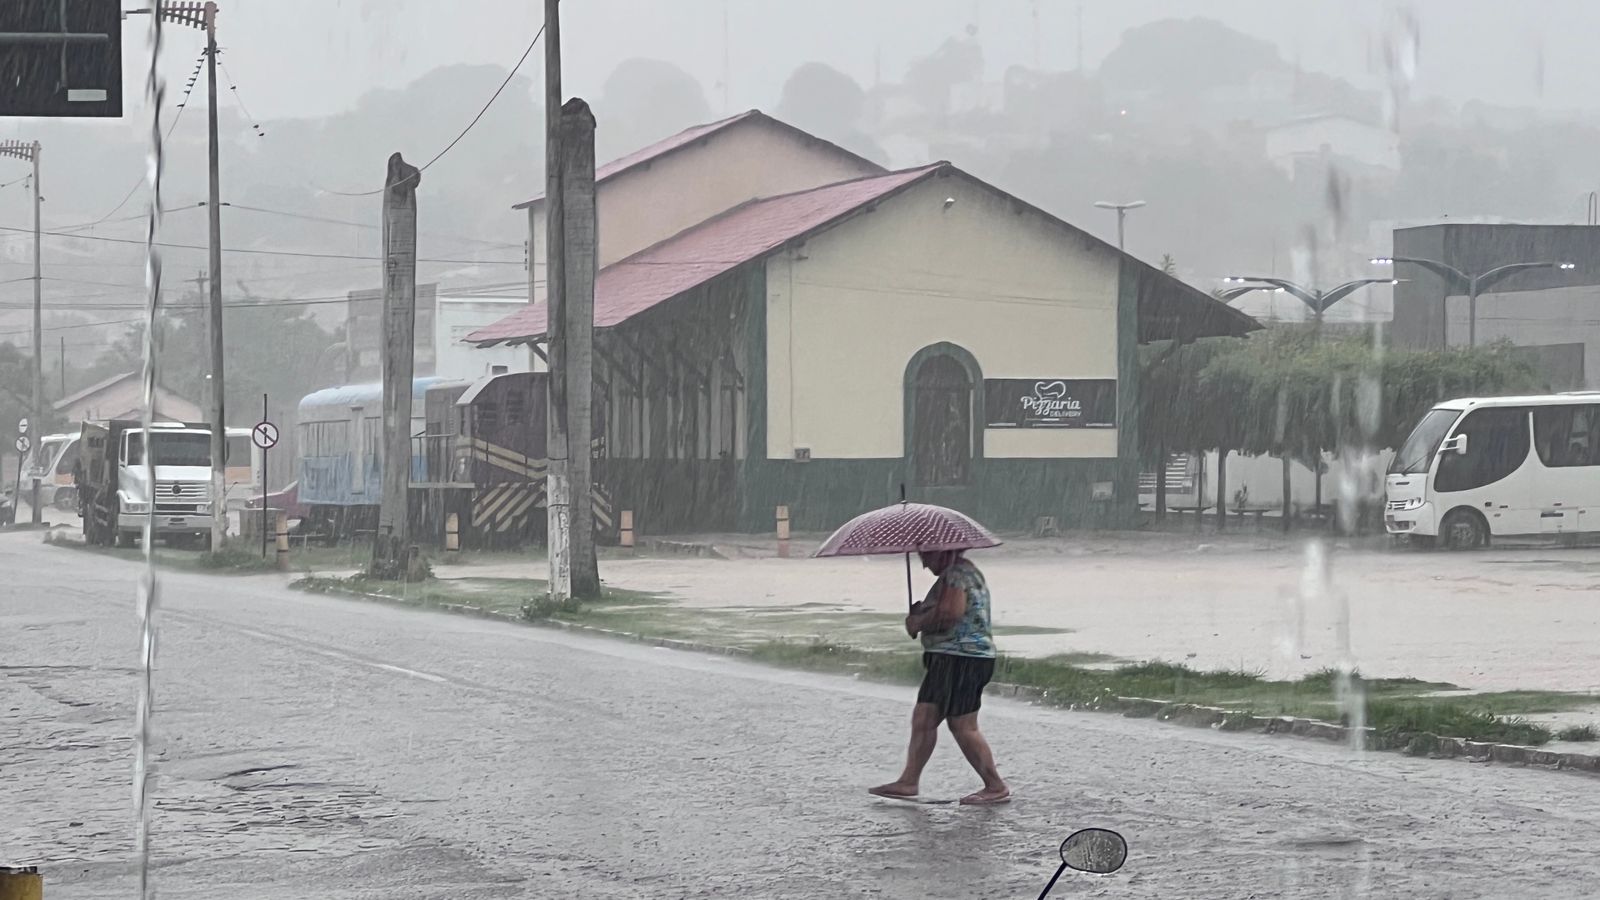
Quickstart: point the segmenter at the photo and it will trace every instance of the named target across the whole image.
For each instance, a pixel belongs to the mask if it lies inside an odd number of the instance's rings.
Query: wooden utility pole
[[[563,372],[566,387],[567,453],[571,508],[568,541],[571,595],[581,599],[598,599],[600,588],[595,544],[592,493],[593,357],[594,288],[597,275],[597,218],[595,184],[594,117],[586,101],[574,97],[561,108],[560,161],[564,210],[563,223],[565,256],[563,270],[565,301]]]
[[[559,0],[545,0],[546,201],[545,205],[547,326],[546,331],[548,365],[547,442],[547,547],[549,562],[549,597],[558,604],[572,597],[572,576],[570,551],[571,491],[568,450],[567,367],[567,295],[565,279],[565,211],[562,176],[561,108],[562,104],[559,11]]]
[[[383,422],[382,495],[370,573],[375,577],[393,579],[407,576],[410,544],[408,505],[411,454],[410,429],[413,388],[416,293],[416,236],[417,218],[416,189],[420,181],[420,170],[406,163],[398,152],[389,157],[382,203],[384,256],[382,381],[383,385]]]
[[[227,531],[225,474],[226,460],[226,421],[222,275],[220,180],[218,125],[216,16],[218,8],[214,2],[207,2],[202,8],[207,39],[208,100],[209,238],[209,338],[212,381],[210,399],[212,479],[212,513],[211,546],[214,551],[221,550]]]

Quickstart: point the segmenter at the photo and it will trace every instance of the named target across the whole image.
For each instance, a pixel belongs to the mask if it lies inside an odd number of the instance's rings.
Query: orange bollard
[[[0,867],[0,900],[43,900],[43,878],[33,866],[24,867]]]
[[[790,524],[790,513],[788,505],[779,505],[776,510],[776,526],[778,541],[778,554],[780,558],[789,558]]]

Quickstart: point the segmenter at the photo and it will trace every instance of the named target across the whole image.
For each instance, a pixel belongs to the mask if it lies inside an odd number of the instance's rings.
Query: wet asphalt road
[[[162,898],[345,898],[1036,897],[1055,867],[1055,845],[1078,826],[1118,828],[1133,845],[1127,868],[1112,878],[1063,878],[1052,897],[1586,897],[1600,878],[1600,782],[1582,776],[1350,752],[1298,739],[1218,734],[1098,714],[1072,714],[993,700],[985,706],[986,731],[1019,798],[1007,808],[896,805],[861,792],[898,770],[911,692],[542,630],[298,594],[270,580],[165,575],[157,693],[156,884]],[[132,727],[137,639],[131,564],[39,545],[37,535],[0,535],[0,863],[42,865],[50,899],[130,897]],[[937,751],[924,792],[951,798],[976,786],[948,737]]]

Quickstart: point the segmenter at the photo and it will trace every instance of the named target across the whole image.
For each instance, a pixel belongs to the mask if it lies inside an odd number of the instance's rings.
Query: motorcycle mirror
[[[1066,867],[1082,872],[1097,874],[1110,874],[1120,869],[1125,863],[1128,849],[1126,841],[1120,834],[1106,829],[1090,828],[1075,832],[1060,844],[1060,858]]]

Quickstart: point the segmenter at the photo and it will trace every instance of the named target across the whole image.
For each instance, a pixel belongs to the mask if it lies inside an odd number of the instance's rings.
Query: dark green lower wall
[[[737,531],[740,509],[738,484],[740,469],[736,461],[607,459],[597,469],[597,478],[611,492],[616,509],[633,510],[638,533],[661,535]]]
[[[1116,528],[1130,526],[1137,516],[1137,466],[1117,459],[988,459],[974,460],[972,483],[958,487],[923,487],[907,484],[907,499],[951,507],[971,516],[993,530],[1030,530],[1039,517],[1052,516],[1062,528]],[[831,531],[857,514],[898,501],[901,483],[906,483],[907,464],[898,459],[793,461],[746,460],[741,486],[740,530],[753,533],[773,532],[776,506],[789,505],[792,528],[798,531]],[[1092,500],[1094,482],[1113,482],[1116,492],[1110,502]]]

